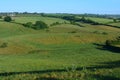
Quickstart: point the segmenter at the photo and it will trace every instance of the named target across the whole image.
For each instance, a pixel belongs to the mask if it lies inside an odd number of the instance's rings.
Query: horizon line
[[[120,15],[119,13],[114,14],[116,13],[73,13],[67,12],[69,13],[64,12],[66,13],[62,12],[36,12],[30,11],[32,12],[28,11],[1,11],[0,13],[26,13],[24,12],[31,13],[39,13],[52,14],[88,14],[101,15]]]

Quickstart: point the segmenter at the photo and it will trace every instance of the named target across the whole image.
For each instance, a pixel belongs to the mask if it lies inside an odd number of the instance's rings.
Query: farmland
[[[106,48],[105,47],[105,41],[108,40],[112,40],[119,36],[120,36],[120,28],[113,27],[105,25],[93,25],[88,23],[78,22],[77,23],[81,25],[83,26],[80,26],[72,24],[71,24],[69,20],[62,19],[60,18],[46,17],[35,15],[31,16],[27,16],[21,15],[22,16],[13,17],[14,21],[10,22],[6,22],[2,20],[0,20],[0,45],[6,44],[6,46],[4,47],[0,47],[0,80],[119,80],[120,78],[120,52]],[[21,25],[30,22],[34,23],[37,21],[42,21],[46,23],[49,27],[48,29],[35,30],[35,29],[25,27],[25,26]],[[87,17],[85,17],[94,20],[101,23],[106,24],[114,25],[119,27],[120,22],[114,24],[112,19]],[[59,25],[49,26],[52,24],[57,22],[59,22]]]

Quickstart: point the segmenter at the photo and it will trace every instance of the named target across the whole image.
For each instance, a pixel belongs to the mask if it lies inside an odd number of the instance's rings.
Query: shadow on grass
[[[67,72],[67,70],[65,69],[49,69],[51,70],[47,70],[33,71],[19,72],[10,72],[0,73],[0,76],[5,77],[9,76],[13,76],[23,74],[45,74],[43,73],[48,74],[49,74],[53,72],[57,73],[56,72],[58,73],[63,72]],[[107,69],[120,68],[120,60],[116,60],[118,61],[104,62],[97,63],[100,65],[92,65],[84,68],[86,68],[86,69],[94,72],[94,70],[99,69]],[[120,80],[120,78],[115,77],[113,76],[109,76],[109,73],[106,77],[106,75],[96,74],[98,75],[92,74],[91,74],[90,78],[91,77],[97,80]],[[40,78],[35,79],[38,80],[60,80],[56,78],[47,77],[49,78],[44,77],[40,77]],[[74,70],[78,71],[82,71],[83,69],[83,67],[79,67]],[[88,74],[88,79],[89,77],[89,72]]]
[[[49,78],[41,77],[43,78],[38,78],[35,80],[60,80],[62,79],[53,78]]]
[[[24,26],[24,24],[13,21],[9,22],[12,23]]]
[[[103,62],[97,63],[100,65],[92,65],[88,67],[84,67],[89,70],[98,69],[108,69],[119,68],[120,66],[120,60],[116,60],[118,61],[107,62]],[[47,70],[34,71],[20,72],[10,72],[0,73],[0,76],[7,76],[19,74],[37,74],[35,73],[40,74],[46,73],[57,72],[67,72],[67,69],[51,69]],[[83,70],[83,67],[80,67],[76,68],[77,71],[79,71]]]
[[[101,65],[93,65],[90,67],[88,67],[86,68],[92,70],[97,69],[107,69],[120,68],[120,60],[116,61],[108,62],[106,62],[97,63]]]
[[[97,49],[101,50],[105,50],[110,51],[116,53],[120,53],[120,47],[110,46],[100,44],[94,43],[92,44],[97,46]]]
[[[12,75],[25,74],[41,74],[54,72],[65,72],[67,70],[63,69],[52,69],[54,70],[50,69],[52,70],[46,70],[34,71],[21,72],[10,72],[0,73],[0,76],[8,76]]]
[[[93,75],[91,76],[98,80],[120,80],[120,79],[112,76],[108,76],[98,75]]]

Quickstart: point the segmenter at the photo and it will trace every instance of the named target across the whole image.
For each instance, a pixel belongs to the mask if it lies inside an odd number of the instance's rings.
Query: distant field
[[[15,17],[14,20],[15,18],[15,22],[22,23],[32,22],[35,23],[37,21],[43,21],[47,23],[49,25],[55,22],[58,22],[63,23],[64,21],[68,22],[66,20],[58,19],[60,18],[56,18],[42,17]]]
[[[35,23],[35,21],[39,21],[40,20],[45,22],[49,25],[55,22],[59,22],[63,24],[53,26],[49,26],[49,28],[44,30],[36,30],[29,28],[27,28],[22,25],[14,23],[11,23],[0,21],[0,80],[119,80],[120,78],[120,53],[110,49],[105,48],[104,44],[106,40],[110,39],[110,40],[114,39],[120,35],[120,29],[108,26],[98,25],[93,25],[79,22],[79,24],[83,25],[85,27],[82,27],[75,25],[69,23],[69,21],[63,20],[58,18],[42,17],[35,17],[37,16],[29,17],[25,17],[19,16],[21,17],[15,17],[15,22],[20,23],[32,22]],[[113,21],[109,19],[97,18],[90,18],[92,19],[103,23],[107,23]],[[7,47],[1,47],[5,42],[6,46]],[[64,21],[68,22],[65,25],[64,22]],[[115,24],[118,25],[120,24]]]
[[[107,23],[113,22],[113,19],[100,18],[91,17],[87,17],[87,18],[97,22],[106,24]]]
[[[113,22],[113,19],[102,18],[92,17],[86,17],[84,18],[89,19],[93,21],[101,23],[106,24]],[[80,16],[79,18],[81,18]]]
[[[116,26],[120,27],[120,22],[118,23],[111,23],[110,25]]]

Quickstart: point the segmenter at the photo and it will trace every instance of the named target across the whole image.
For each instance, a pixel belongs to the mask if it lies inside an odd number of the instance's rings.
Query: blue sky
[[[24,11],[31,12],[38,12],[53,13],[88,13],[103,14],[120,14],[120,0],[1,0],[0,3],[0,12],[26,12]]]

